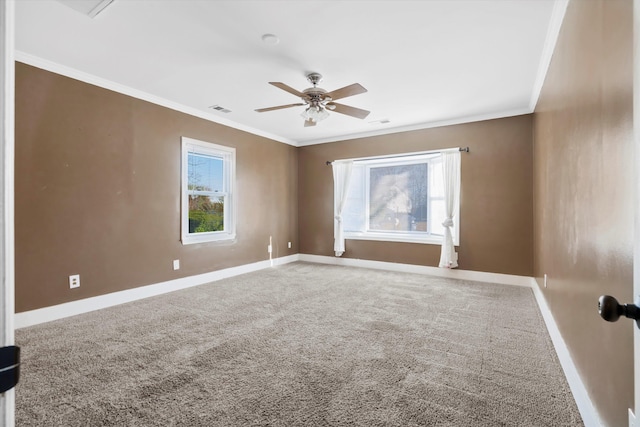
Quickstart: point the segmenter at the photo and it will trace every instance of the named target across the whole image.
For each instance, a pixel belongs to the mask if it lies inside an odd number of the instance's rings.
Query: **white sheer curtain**
[[[345,250],[345,241],[344,237],[342,216],[348,193],[350,179],[352,171],[353,161],[334,161],[332,164],[334,183],[334,246],[335,256],[342,256]]]
[[[441,251],[441,255],[439,267],[448,268],[454,268],[458,267],[458,255],[455,251],[452,229],[454,225],[453,216],[456,208],[459,204],[460,198],[460,152],[457,147],[455,150],[447,150],[442,152],[445,211],[446,218],[442,224],[444,228],[444,236]]]

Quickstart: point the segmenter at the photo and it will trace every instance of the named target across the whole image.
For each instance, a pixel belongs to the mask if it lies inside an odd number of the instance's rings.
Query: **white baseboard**
[[[585,427],[600,427],[604,425],[598,413],[591,400],[574,363],[564,340],[559,330],[542,292],[539,286],[534,278],[530,278],[531,286],[556,352],[579,411],[583,419]]]
[[[93,297],[15,314],[15,328],[18,329],[113,306],[190,287],[212,282],[231,277],[297,261],[298,254],[287,256],[239,266],[188,277],[181,278],[159,283]]]
[[[298,260],[317,263],[360,267],[373,269],[404,272],[477,281],[523,286],[530,286],[530,278],[526,277],[501,274],[460,270],[452,270],[426,266],[333,257],[303,254],[295,254],[289,256],[277,258],[187,277],[121,291],[84,299],[15,314],[15,328],[18,329],[68,317],[174,291],[191,287],[275,266],[294,262]]]
[[[603,425],[599,416],[589,397],[542,292],[534,278],[522,276],[462,270],[452,270],[435,267],[335,257],[301,254],[288,256],[225,269],[194,276],[187,277],[113,293],[15,314],[15,325],[17,329],[92,311],[199,285],[296,261],[367,268],[381,270],[404,272],[482,282],[528,287],[532,289],[569,385],[586,427],[597,427]],[[630,410],[630,421],[633,414]]]
[[[532,289],[566,378],[586,427],[599,427],[603,425],[600,417],[592,402],[580,377],[563,338],[557,326],[544,296],[537,283],[533,277],[501,274],[424,266],[335,257],[299,254],[299,261],[313,262],[325,264],[349,266],[393,271],[406,272],[442,277],[528,287]]]
[[[346,258],[303,254],[299,254],[299,260],[303,261],[326,264],[358,267],[383,270],[405,272],[465,280],[529,287],[531,286],[530,277],[495,273],[453,269],[397,263]]]

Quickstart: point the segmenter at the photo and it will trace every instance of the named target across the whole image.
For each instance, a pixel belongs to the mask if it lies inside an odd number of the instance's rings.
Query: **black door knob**
[[[636,320],[639,328],[640,326],[640,308],[633,304],[626,304],[620,305],[614,296],[604,295],[599,298],[598,305],[599,315],[605,320],[611,322],[615,322],[622,316]]]

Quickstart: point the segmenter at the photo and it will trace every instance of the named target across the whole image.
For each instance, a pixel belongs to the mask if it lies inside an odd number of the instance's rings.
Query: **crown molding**
[[[510,117],[533,113],[533,108],[519,108],[478,115],[466,116],[443,120],[380,129],[376,130],[305,141],[296,141],[251,127],[243,125],[173,101],[72,68],[40,57],[16,50],[15,55],[15,60],[41,69],[142,100],[209,121],[296,147],[322,144],[420,130]],[[553,51],[566,6],[569,0],[557,0],[556,5],[552,14],[552,18],[545,45],[543,57],[548,55],[548,59],[541,61],[536,84],[540,79],[540,89]],[[559,22],[552,43],[550,40],[551,28],[554,22]],[[535,108],[534,97],[536,102],[541,90],[537,88],[537,94],[533,93],[531,102]],[[563,15],[557,18],[559,11],[560,8]],[[558,7],[560,3],[564,3],[564,8]],[[541,66],[546,63],[545,67]]]
[[[532,113],[533,111],[528,108],[517,108],[503,111],[479,115],[461,117],[439,121],[427,122],[372,131],[319,139],[308,141],[298,142],[297,147],[344,141],[383,135],[440,127],[469,123],[518,116]]]
[[[531,93],[531,97],[529,105],[531,112],[535,111],[536,106],[543,87],[544,82],[550,65],[560,32],[566,11],[570,0],[556,0],[552,12],[539,64],[535,82]]]
[[[236,122],[209,114],[194,108],[124,85],[45,59],[21,51],[15,50],[15,60],[35,67],[96,86],[113,91],[142,100],[193,116],[209,121],[283,143],[294,146],[298,145],[295,141],[273,134],[256,129],[252,127],[242,125]]]

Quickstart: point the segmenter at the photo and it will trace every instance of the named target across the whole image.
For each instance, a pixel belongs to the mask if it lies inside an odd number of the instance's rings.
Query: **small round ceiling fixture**
[[[280,40],[276,35],[272,34],[264,34],[261,38],[263,42],[264,43],[268,45],[274,45],[279,44]]]

